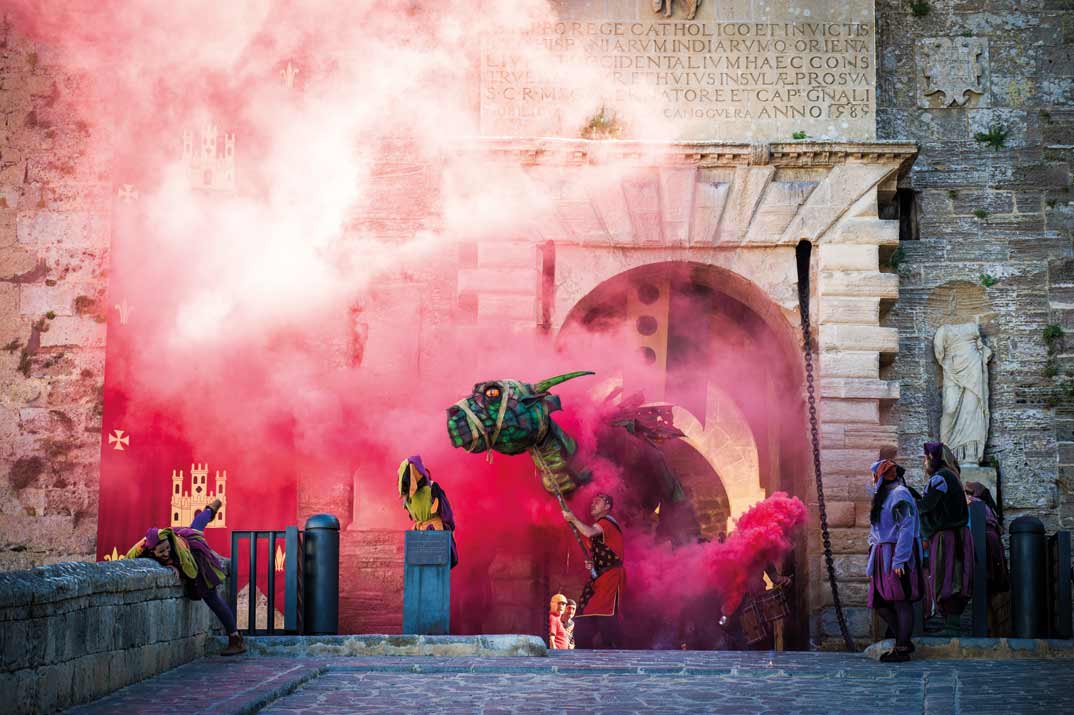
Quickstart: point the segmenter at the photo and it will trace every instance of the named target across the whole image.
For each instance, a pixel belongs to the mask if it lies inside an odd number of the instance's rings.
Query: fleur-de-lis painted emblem
[[[128,204],[136,200],[140,195],[133,185],[129,184],[123,184],[117,192],[117,197],[123,202]]]
[[[109,444],[117,451],[125,451],[125,447],[130,445],[130,436],[121,429],[115,429],[108,437]]]
[[[112,561],[121,560],[125,557],[119,554],[117,548],[113,547],[111,554],[104,554],[104,561]]]
[[[300,72],[299,68],[295,67],[293,63],[289,61],[285,68],[281,69],[280,72],[284,87],[288,89],[293,89],[295,85],[295,79]]]
[[[127,325],[129,317],[133,309],[124,298],[122,302],[114,305],[119,315],[119,320],[121,325]]]
[[[279,544],[277,544],[274,560],[275,562],[275,572],[283,572],[285,567],[285,553]]]

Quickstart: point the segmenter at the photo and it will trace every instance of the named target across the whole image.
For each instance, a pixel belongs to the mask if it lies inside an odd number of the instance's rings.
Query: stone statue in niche
[[[953,450],[960,461],[970,465],[980,465],[987,439],[990,421],[987,365],[993,353],[984,343],[977,322],[941,326],[934,336],[934,350],[936,358],[942,367],[943,376],[941,440]]]
[[[665,17],[668,18],[672,17],[674,0],[652,0],[652,8],[655,13],[659,13],[663,7]],[[702,0],[679,0],[680,4],[684,5],[686,9],[686,20],[693,20]]]

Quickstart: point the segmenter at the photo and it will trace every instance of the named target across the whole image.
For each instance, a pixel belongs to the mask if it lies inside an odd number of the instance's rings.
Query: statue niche
[[[934,335],[934,352],[943,372],[941,439],[952,449],[959,460],[972,465],[980,464],[987,439],[990,421],[987,365],[993,353],[983,342],[978,324],[975,322],[941,326]]]

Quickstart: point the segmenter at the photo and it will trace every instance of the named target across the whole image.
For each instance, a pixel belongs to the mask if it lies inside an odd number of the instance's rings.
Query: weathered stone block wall
[[[394,634],[402,632],[403,581],[404,565],[404,531],[397,529],[345,530],[340,532],[340,594],[339,603],[340,631],[344,633],[381,633]]]
[[[986,343],[996,352],[990,365],[992,428],[985,458],[1000,469],[1001,501],[1009,517],[1028,512],[1041,518],[1050,529],[1074,527],[1072,472],[1074,429],[1074,354],[1074,339],[1059,340],[1050,353],[1043,333],[1049,324],[1074,329],[1072,242],[1071,148],[1074,143],[1074,65],[1069,52],[1074,26],[1069,2],[931,2],[927,16],[915,17],[907,1],[878,1],[878,138],[916,140],[920,151],[911,171],[881,209],[883,218],[901,218],[900,240],[881,251],[881,270],[898,274],[898,295],[880,295],[879,304],[859,298],[846,307],[853,313],[871,306],[888,341],[878,346],[880,379],[897,381],[896,402],[880,400],[876,433],[859,446],[870,448],[851,456],[854,465],[845,496],[833,479],[832,446],[841,436],[826,426],[823,437],[834,565],[852,636],[866,641],[875,636],[872,615],[866,607],[866,570],[869,501],[860,475],[882,444],[896,442],[911,483],[922,488],[921,444],[940,435],[941,374],[933,353],[933,336],[940,325],[981,320]],[[967,67],[948,57],[943,72],[930,59],[927,44],[938,42],[980,53]],[[817,634],[824,643],[840,643],[830,591],[824,586]],[[876,352],[846,363],[821,360],[826,376],[856,369],[876,370]],[[1000,127],[1009,133],[1003,145],[995,149],[974,136]],[[950,81],[955,72],[968,69],[979,83]],[[811,534],[810,550],[821,569],[819,534]],[[947,85],[950,97],[931,90]]]
[[[104,356],[105,268],[111,191],[98,162],[88,154],[89,136],[97,129],[81,119],[69,104],[79,89],[79,78],[61,73],[46,47],[37,46],[17,35],[0,15],[0,570],[27,568],[45,563],[93,558],[95,549]]]
[[[2,647],[0,685],[5,713],[48,713],[101,696],[204,655],[213,631],[222,630],[206,605],[186,598],[177,574],[147,559],[95,564],[65,563],[0,574],[0,643]]]
[[[907,2],[884,0],[877,3],[879,42],[878,132],[881,138],[912,138],[920,144],[919,156],[902,188],[914,192],[919,233],[915,241],[904,234],[894,261],[900,276],[899,299],[883,322],[899,330],[899,357],[887,371],[901,382],[901,396],[888,419],[899,426],[900,453],[916,484],[921,485],[921,441],[939,437],[940,375],[931,344],[939,325],[980,320],[985,341],[995,353],[990,366],[992,427],[984,458],[999,467],[1003,505],[1009,517],[1028,512],[1041,518],[1050,529],[1074,527],[1072,424],[1074,405],[1074,272],[1071,267],[1074,196],[1071,192],[1071,168],[1074,157],[1074,14],[1068,1],[941,0],[929,3],[928,15],[914,18]],[[969,48],[977,63],[946,59],[949,69],[938,70],[924,45],[937,39]],[[946,95],[934,92],[922,101],[922,87],[947,81],[951,89]],[[1058,325],[1067,335],[1051,342],[1044,337],[1049,325]],[[957,72],[968,67],[977,81],[950,82]],[[1007,135],[995,148],[983,140],[989,132]]]

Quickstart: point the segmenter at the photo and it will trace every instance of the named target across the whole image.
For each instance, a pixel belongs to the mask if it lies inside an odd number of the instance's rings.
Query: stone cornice
[[[901,141],[850,142],[800,141],[750,144],[742,142],[653,142],[626,140],[591,140],[577,139],[489,137],[469,139],[459,144],[457,150],[461,153],[472,153],[528,165],[577,165],[622,162],[637,165],[692,165],[706,168],[772,165],[778,167],[829,167],[847,163],[898,164],[901,171],[912,163],[918,151],[916,143]]]

